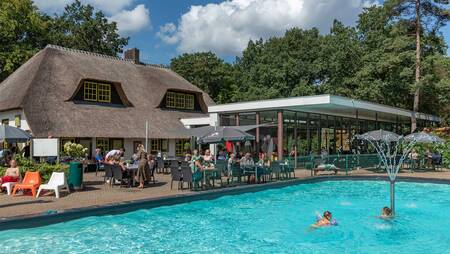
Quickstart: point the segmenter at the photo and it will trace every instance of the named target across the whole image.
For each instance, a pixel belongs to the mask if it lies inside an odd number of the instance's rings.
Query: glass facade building
[[[367,144],[354,139],[355,135],[378,129],[382,129],[402,134],[409,134],[411,130],[411,120],[412,112],[402,109],[337,96],[325,95],[313,96],[250,102],[216,105],[209,108],[210,114],[216,118],[217,125],[228,126],[257,125],[256,127],[248,132],[255,136],[255,141],[243,148],[255,152],[271,150],[275,158],[280,159],[296,151],[298,155],[320,154],[325,151],[329,154],[344,153],[369,153]],[[423,127],[437,125],[440,119],[435,116],[416,113],[418,126],[417,130],[421,130]]]

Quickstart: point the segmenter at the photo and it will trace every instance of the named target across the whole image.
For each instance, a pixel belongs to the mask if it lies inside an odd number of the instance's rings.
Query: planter
[[[69,171],[68,182],[69,188],[75,190],[79,190],[83,189],[83,164],[79,162],[70,162],[69,167]]]

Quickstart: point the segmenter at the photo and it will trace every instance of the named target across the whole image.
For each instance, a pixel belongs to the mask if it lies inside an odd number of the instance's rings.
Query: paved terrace
[[[170,190],[170,175],[158,174],[156,176],[157,183],[143,189],[119,187],[118,185],[111,188],[108,184],[103,184],[103,171],[96,176],[95,173],[86,173],[84,176],[85,189],[82,191],[73,192],[68,195],[66,191],[62,191],[60,199],[56,199],[54,194],[46,193],[37,199],[30,196],[25,196],[17,195],[13,197],[9,196],[4,193],[0,194],[0,219],[10,217],[35,215],[39,214],[46,213],[50,210],[63,211],[69,209],[100,206],[128,201],[162,197],[180,194],[187,194],[194,195],[199,192],[193,192],[186,189],[182,191],[177,189],[177,183],[174,181],[174,189]],[[403,176],[434,179],[447,179],[450,183],[450,170],[438,171],[418,172],[410,173],[406,171],[399,173],[399,176]],[[386,173],[376,173],[362,169],[350,172],[349,176],[386,176]],[[308,179],[312,178],[309,170],[296,169],[296,179]],[[321,172],[319,176],[330,174],[327,172]],[[338,176],[345,176],[345,172],[339,172]]]

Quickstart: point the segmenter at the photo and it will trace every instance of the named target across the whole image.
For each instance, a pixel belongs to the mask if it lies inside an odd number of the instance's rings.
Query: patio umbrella
[[[405,137],[404,139],[407,141],[411,142],[412,141],[419,143],[443,143],[444,141],[443,139],[435,135],[424,132],[421,132],[417,133],[413,133],[406,136]]]
[[[357,139],[360,139],[372,141],[376,141],[393,142],[398,142],[401,136],[395,133],[388,131],[380,129],[381,130],[370,131],[363,134],[357,135],[355,135]]]
[[[254,136],[246,132],[234,127],[226,127],[220,126],[213,130],[208,132],[203,135],[204,136],[199,137],[198,142],[201,144],[210,144],[221,143],[227,141],[237,142],[250,140],[254,140],[255,138]]]
[[[6,125],[0,125],[0,142],[4,142],[4,141],[12,143],[21,142],[25,142],[31,139],[32,138],[31,134],[30,134],[23,130],[12,126]]]

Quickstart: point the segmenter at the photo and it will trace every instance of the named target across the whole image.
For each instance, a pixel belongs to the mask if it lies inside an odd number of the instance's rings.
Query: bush
[[[436,150],[442,155],[443,165],[444,167],[449,168],[450,168],[450,139],[447,139],[445,143],[437,145]]]
[[[20,173],[23,177],[26,171],[36,172],[37,170],[40,174],[43,182],[47,182],[50,178],[52,172],[63,172],[68,173],[69,166],[64,164],[57,164],[53,165],[45,163],[39,164],[34,164],[28,159],[21,156],[16,156],[14,157],[19,167]],[[0,167],[0,176],[3,176],[6,170],[6,167]]]

